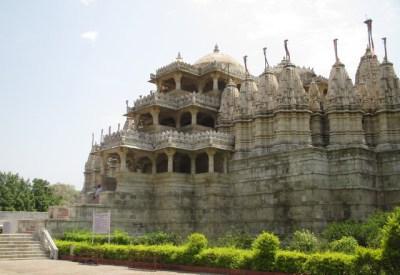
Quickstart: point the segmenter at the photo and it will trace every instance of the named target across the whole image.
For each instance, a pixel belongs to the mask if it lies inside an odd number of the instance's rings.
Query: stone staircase
[[[32,234],[0,234],[0,260],[7,260],[30,259],[43,259],[48,258],[48,255],[42,247],[39,241],[35,241]]]

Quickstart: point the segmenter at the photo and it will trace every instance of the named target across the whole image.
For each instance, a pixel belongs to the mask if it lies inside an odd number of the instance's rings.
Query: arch
[[[219,91],[223,91],[225,88],[227,83],[225,79],[219,79],[218,84],[218,89]]]
[[[191,125],[192,121],[192,116],[190,112],[185,112],[181,115],[180,120],[180,126],[183,127],[189,125]]]
[[[137,160],[136,165],[136,171],[139,172],[146,174],[152,174],[152,162],[149,157],[145,156],[142,157]]]
[[[135,172],[136,170],[136,162],[134,153],[131,151],[129,151],[126,156],[126,164],[127,170],[131,172]]]
[[[166,154],[165,153],[161,153],[157,155],[156,162],[156,172],[159,173],[163,173],[168,171],[168,158]]]
[[[206,113],[200,112],[198,113],[197,114],[197,124],[200,125],[213,128],[215,127],[215,121],[212,115]]]
[[[165,92],[166,93],[168,92],[176,89],[176,86],[174,78],[171,78],[167,79],[161,82],[161,86],[160,88],[161,92]]]
[[[208,171],[208,155],[205,153],[201,153],[196,156],[196,173],[207,173]]]
[[[198,89],[196,83],[193,79],[183,76],[182,75],[181,82],[181,86],[182,90],[191,92],[196,91],[196,93]]]
[[[174,154],[173,165],[173,171],[179,173],[183,173],[190,174],[191,170],[190,164],[191,166],[191,161],[189,156],[185,154],[177,152],[177,153]]]
[[[213,87],[213,80],[210,78],[206,80],[203,90],[203,94],[204,93],[211,91],[212,91]]]
[[[143,128],[144,126],[148,126],[153,125],[153,119],[150,113],[144,113],[146,114],[142,114],[139,116],[138,127],[139,128]]]

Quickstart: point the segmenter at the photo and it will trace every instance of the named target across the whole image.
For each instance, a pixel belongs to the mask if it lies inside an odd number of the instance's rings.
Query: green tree
[[[304,230],[299,230],[294,232],[290,241],[289,245],[289,249],[303,252],[315,252],[319,247],[319,241],[315,234],[309,230],[303,229]]]
[[[7,173],[0,172],[0,210],[7,211],[34,211],[34,204],[33,195],[31,192],[31,187],[29,181],[22,178],[17,174]]]
[[[60,205],[71,205],[76,202],[79,196],[80,192],[78,190],[77,191],[73,185],[60,183],[56,183],[51,185],[50,188],[55,196],[60,199],[59,202]]]
[[[38,211],[47,211],[49,207],[49,206],[56,205],[60,202],[61,198],[55,196],[51,188],[50,189],[50,184],[47,180],[39,179],[35,178],[32,182],[32,190],[34,201],[35,210]]]
[[[383,229],[382,238],[382,259],[384,264],[383,267],[387,274],[399,274],[400,268],[400,209],[398,206],[389,217]]]

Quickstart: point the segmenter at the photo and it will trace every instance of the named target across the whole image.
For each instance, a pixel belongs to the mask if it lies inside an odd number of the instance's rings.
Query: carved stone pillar
[[[173,172],[173,158],[176,151],[176,150],[172,148],[169,148],[165,150],[166,155],[167,153],[168,161],[168,170],[166,171],[170,172]]]
[[[134,118],[134,128],[137,129],[138,129],[140,117],[140,114],[136,114]]]
[[[182,74],[180,73],[176,73],[175,75],[174,73],[175,89],[177,90],[181,90],[181,82]]]
[[[198,84],[198,93],[203,93],[204,85],[205,87],[205,82],[204,81],[200,81]]]
[[[214,156],[216,152],[216,149],[212,148],[208,148],[210,149],[207,149],[208,161],[208,173],[214,173]]]
[[[196,172],[196,155],[197,154],[194,153],[190,154],[191,164],[191,173],[193,176]]]
[[[191,116],[191,125],[194,126],[197,124],[197,116],[198,110],[194,109],[192,109],[190,110]]]
[[[126,157],[127,153],[124,148],[121,148],[121,152],[119,152],[120,160],[120,172],[123,172],[127,170],[126,163]]]
[[[101,175],[105,175],[106,174],[106,170],[107,166],[106,160],[104,155],[100,155],[100,160],[101,158],[100,165],[100,173]]]
[[[211,77],[212,75],[213,83],[213,90],[216,91],[218,90],[218,81],[219,77],[218,74],[212,74]]]
[[[152,116],[153,121],[153,125],[159,125],[159,116],[160,110],[158,109],[152,109],[150,112]]]

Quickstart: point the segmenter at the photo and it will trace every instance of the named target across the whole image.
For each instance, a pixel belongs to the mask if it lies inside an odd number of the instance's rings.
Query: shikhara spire
[[[372,36],[372,19],[368,19],[365,21],[363,22],[367,25],[368,37],[368,47],[372,52],[373,54],[374,52],[374,44]]]

